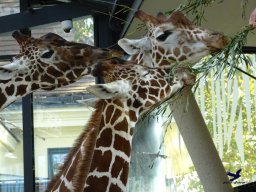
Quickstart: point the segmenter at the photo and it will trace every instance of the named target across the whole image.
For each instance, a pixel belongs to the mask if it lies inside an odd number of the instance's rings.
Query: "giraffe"
[[[91,66],[97,63],[98,61],[110,58],[116,55],[120,55],[121,51],[114,51],[106,49],[97,48],[84,44],[70,42],[55,34],[51,33],[45,35],[37,39],[35,38],[24,35],[17,31],[13,33],[13,37],[16,39],[20,46],[20,53],[13,58],[13,62],[5,65],[0,65],[0,109],[4,108],[17,99],[26,95],[33,91],[38,89],[51,90],[74,82],[82,77],[82,76],[90,73]]]
[[[152,15],[148,14],[141,10],[138,10],[135,15],[138,19],[145,23],[147,27],[147,31],[146,36],[139,39],[131,39],[123,38],[118,41],[118,45],[128,54],[132,56],[130,60],[133,62],[151,67],[175,68],[172,72],[174,78],[173,82],[176,86],[177,90],[182,88],[185,85],[192,85],[195,81],[196,77],[191,74],[188,77],[187,72],[191,73],[187,68],[192,66],[205,56],[216,53],[226,46],[229,42],[228,38],[222,33],[206,29],[200,26],[194,25],[182,12],[178,11],[174,12],[168,17],[162,13],[158,13],[156,17]]]
[[[93,75],[102,77],[107,84],[97,84],[86,89],[100,99],[95,104],[96,110],[89,122],[100,122],[86,128],[87,133],[93,126],[96,131],[95,137],[89,137],[84,131],[80,136],[70,154],[69,154],[60,171],[50,183],[46,191],[64,191],[105,192],[126,191],[126,187],[129,169],[132,137],[135,125],[139,119],[139,117],[154,105],[158,105],[163,100],[170,96],[174,93],[173,86],[169,84],[172,80],[169,75],[169,69],[156,68],[152,68],[127,62],[122,65],[118,65],[111,63],[103,62],[96,67],[93,71]],[[90,152],[83,152],[89,150],[83,146],[86,142],[95,143],[92,158],[88,157],[90,160],[84,160],[85,154]],[[88,173],[88,166],[90,169]]]
[[[126,62],[121,65],[114,65],[113,60],[108,63],[105,61],[95,67],[92,71],[94,75],[100,75],[107,84],[101,85],[95,85],[87,90],[101,99],[94,104],[97,111],[100,105],[102,111],[99,113],[101,118],[97,133],[94,138],[88,138],[85,133],[80,136],[73,149],[76,153],[73,152],[69,154],[63,166],[60,171],[48,186],[47,191],[95,191],[99,192],[104,191],[126,191],[126,187],[129,167],[131,147],[132,135],[134,127],[140,116],[153,106],[157,105],[162,101],[174,94],[181,85],[177,86],[173,84],[173,80],[169,75],[170,71],[169,67],[163,67],[154,68],[138,65],[133,62]],[[94,141],[90,143],[96,143],[94,148],[92,160],[84,162],[83,154],[85,154],[84,142],[89,142],[90,139]],[[177,69],[177,73],[182,74],[181,80],[184,80],[186,85],[193,82],[194,76],[186,69]],[[215,39],[221,38],[215,48],[221,48],[226,40],[223,36],[219,35]],[[214,52],[213,45],[206,47]],[[99,115],[94,116],[99,118]],[[88,166],[90,169],[88,173]]]
[[[180,88],[184,85],[188,85],[188,80],[192,84],[196,77],[189,79],[186,78],[187,73],[181,73],[183,67],[191,67],[204,56],[217,52],[226,46],[230,42],[222,33],[212,32],[201,27],[193,25],[181,12],[175,12],[168,18],[160,12],[156,17],[140,11],[135,16],[146,24],[148,31],[145,37],[134,40],[123,38],[118,43],[126,52],[132,56],[131,60],[135,61],[137,63],[144,64],[151,67],[167,67],[181,68],[178,72],[173,74],[176,76],[175,81],[181,85]],[[184,99],[182,101],[187,100],[186,91],[180,93]],[[184,107],[184,105],[178,104],[175,106]],[[200,180],[202,174],[198,173]],[[190,137],[188,133],[186,138]],[[198,162],[196,168],[198,171]],[[168,41],[173,43],[167,44]],[[167,24],[171,22],[171,26]],[[143,132],[144,138],[145,136],[145,132]],[[194,143],[192,147],[196,147]],[[191,90],[191,86],[190,88],[186,90]],[[190,77],[194,77],[191,74]],[[132,146],[136,149],[136,146]]]
[[[133,57],[130,59],[139,64],[143,64],[152,67],[171,67],[177,62],[178,66],[187,65],[191,66],[197,62],[203,57],[217,52],[228,44],[228,39],[222,33],[211,31],[200,26],[195,25],[179,11],[172,13],[168,18],[162,13],[158,13],[157,18],[140,10],[134,15],[146,24],[148,30],[146,36],[140,39],[133,40],[125,38],[119,40],[118,43],[120,47],[130,55]]]

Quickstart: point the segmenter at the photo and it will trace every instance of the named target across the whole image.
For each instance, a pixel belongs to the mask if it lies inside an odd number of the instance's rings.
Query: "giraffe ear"
[[[96,103],[97,103],[99,99],[97,98],[88,98],[90,99],[78,100],[77,101],[77,102],[83,104],[87,107],[89,108],[90,107],[96,109]]]
[[[0,79],[2,80],[6,80],[10,79],[14,76],[16,72],[20,67],[17,62],[14,61],[14,62],[8,64],[2,65],[0,67]]]
[[[0,66],[0,80],[8,80],[14,77],[15,73],[16,75],[15,71],[11,71],[4,69],[3,70]]]
[[[0,66],[0,69],[5,70],[14,71],[19,69],[20,67],[17,62],[14,61],[14,62],[3,65]]]
[[[128,39],[124,38],[120,39],[118,42],[118,44],[127,54],[132,55],[133,55],[137,54],[142,51],[146,51],[151,50],[151,45],[150,41],[148,37],[144,37],[144,38],[133,40]]]
[[[102,99],[122,98],[126,98],[129,96],[131,88],[129,81],[125,80],[118,80],[113,82],[104,84],[98,84],[88,87],[86,90],[90,93],[96,96],[97,98]]]

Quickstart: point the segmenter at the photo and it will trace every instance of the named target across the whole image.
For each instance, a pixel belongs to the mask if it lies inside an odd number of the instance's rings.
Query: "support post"
[[[214,144],[210,134],[208,130],[203,117],[191,90],[191,87],[187,87],[182,90],[181,95],[172,105],[171,103],[171,108],[175,120],[183,139],[186,146],[204,189],[207,192],[233,192],[233,190],[225,171],[224,167]]]
[[[22,98],[23,124],[23,149],[24,169],[24,191],[27,192],[31,192],[35,191],[35,175],[34,154],[34,134],[33,113],[33,98],[32,94],[30,94]]]

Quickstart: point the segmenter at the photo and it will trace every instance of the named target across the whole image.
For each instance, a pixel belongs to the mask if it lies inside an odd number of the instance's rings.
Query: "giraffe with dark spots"
[[[131,146],[135,124],[136,124],[140,116],[148,110],[154,105],[159,103],[164,99],[171,96],[175,92],[175,88],[169,84],[170,79],[169,75],[169,69],[155,68],[150,68],[145,66],[130,64],[131,63],[119,65],[106,63],[102,63],[95,68],[94,74],[101,74],[106,84],[100,84],[88,88],[88,91],[97,96],[100,100],[96,102],[96,109],[100,107],[102,111],[99,115],[100,121],[97,134],[95,139],[95,145],[91,162],[84,164],[79,168],[77,164],[73,164],[72,168],[79,172],[90,165],[90,169],[82,182],[81,177],[79,183],[84,186],[83,190],[77,186],[77,181],[78,177],[65,176],[66,172],[58,174],[54,180],[50,184],[47,191],[59,191],[64,185],[75,190],[72,191],[83,191],[111,192],[115,189],[115,191],[126,191],[130,160],[132,147]],[[110,82],[104,77],[111,73],[115,81]],[[156,81],[161,81],[164,86],[156,86]],[[69,162],[65,162],[62,169],[64,170]],[[126,79],[121,78],[123,73],[127,75]],[[65,182],[59,183],[59,180],[64,178]],[[139,88],[135,90],[133,88],[135,85]],[[78,147],[77,151],[83,150]],[[73,178],[69,181],[67,178]],[[150,87],[156,87],[153,89]],[[70,191],[68,188],[66,191]],[[98,184],[100,182],[104,183]]]
[[[146,24],[148,30],[146,36],[140,39],[132,40],[126,38],[120,39],[118,43],[126,52],[132,56],[131,60],[136,62],[138,64],[142,64],[151,67],[170,67],[176,63],[183,64],[183,63],[192,65],[208,54],[216,52],[225,47],[228,43],[228,39],[223,34],[203,28],[203,27],[195,25],[180,12],[175,12],[168,17],[162,13],[158,13],[157,17],[150,15],[142,11],[138,11],[135,16]]]
[[[89,69],[99,62],[121,54],[121,52],[93,47],[89,45],[71,42],[67,41],[56,34],[50,33],[39,38],[38,39],[24,35],[17,31],[13,33],[13,37],[16,39],[20,46],[20,53],[13,58],[13,62],[0,66],[0,109],[4,108],[19,98],[24,96],[38,89],[51,90],[74,82],[80,79],[84,75],[88,74],[92,71]]]
[[[143,47],[136,53],[137,50],[133,51],[139,41],[135,42],[130,51],[134,54],[138,54],[142,60],[141,64],[151,66],[149,67],[135,64],[131,62],[122,63],[122,65],[111,64],[111,62],[102,62],[92,70],[92,74],[97,75],[101,75],[106,84],[92,86],[87,90],[100,99],[95,103],[96,112],[100,107],[102,112],[96,115],[100,120],[95,137],[91,138],[95,143],[92,153],[91,161],[71,165],[70,159],[65,162],[61,170],[66,170],[69,165],[77,173],[81,174],[82,170],[90,168],[88,172],[84,172],[82,177],[65,176],[69,172],[60,172],[49,185],[47,191],[61,191],[108,192],[126,191],[131,151],[131,143],[133,136],[134,128],[140,116],[150,110],[153,106],[158,105],[164,100],[170,97],[179,89],[183,86],[174,83],[176,77],[171,77],[169,65],[167,67],[167,60],[173,57],[173,48],[171,46],[169,51],[164,46],[158,49],[165,50],[165,54],[170,53],[169,58],[160,62],[157,58],[152,58],[154,43],[156,41],[163,41],[163,44],[156,44],[156,46],[166,45],[170,43],[168,36],[173,34],[169,32],[156,40],[161,34],[155,37],[156,28],[163,24],[167,27],[175,25],[175,26],[190,25],[191,23],[180,14],[176,14],[177,20],[173,18],[167,21],[166,17],[160,14],[157,18],[149,17],[154,24],[152,28],[149,32],[149,36],[144,38]],[[194,79],[194,75],[187,69],[177,69],[179,74],[182,74],[179,80],[188,84],[194,84],[186,79]],[[221,34],[216,38],[219,42],[218,49],[225,44],[225,39]],[[84,150],[82,141],[80,147],[73,149],[78,152]],[[84,139],[80,140],[89,142],[85,134],[83,135]],[[77,158],[74,154],[69,154],[68,159],[72,157]],[[203,56],[201,53],[196,53],[198,58]],[[178,35],[176,41],[181,42],[186,40],[180,40]],[[142,17],[140,12],[136,17]],[[177,42],[176,47],[181,46]],[[191,45],[191,51],[195,48]],[[79,158],[84,159],[83,154]],[[60,184],[60,180],[66,181]],[[148,41],[153,44],[148,45]],[[209,53],[209,49],[205,48]],[[188,57],[188,61],[192,61]],[[168,38],[168,41],[163,40]],[[86,149],[85,151],[93,149]],[[71,180],[66,178],[72,178]]]

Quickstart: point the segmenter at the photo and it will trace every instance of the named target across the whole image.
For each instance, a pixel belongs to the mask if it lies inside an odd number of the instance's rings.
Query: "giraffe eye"
[[[170,35],[174,32],[170,31],[166,31],[155,39],[159,40],[157,41],[165,41],[169,35]]]
[[[47,59],[51,58],[52,54],[53,56],[54,51],[52,50],[48,50],[42,54],[41,57],[42,58]]]

